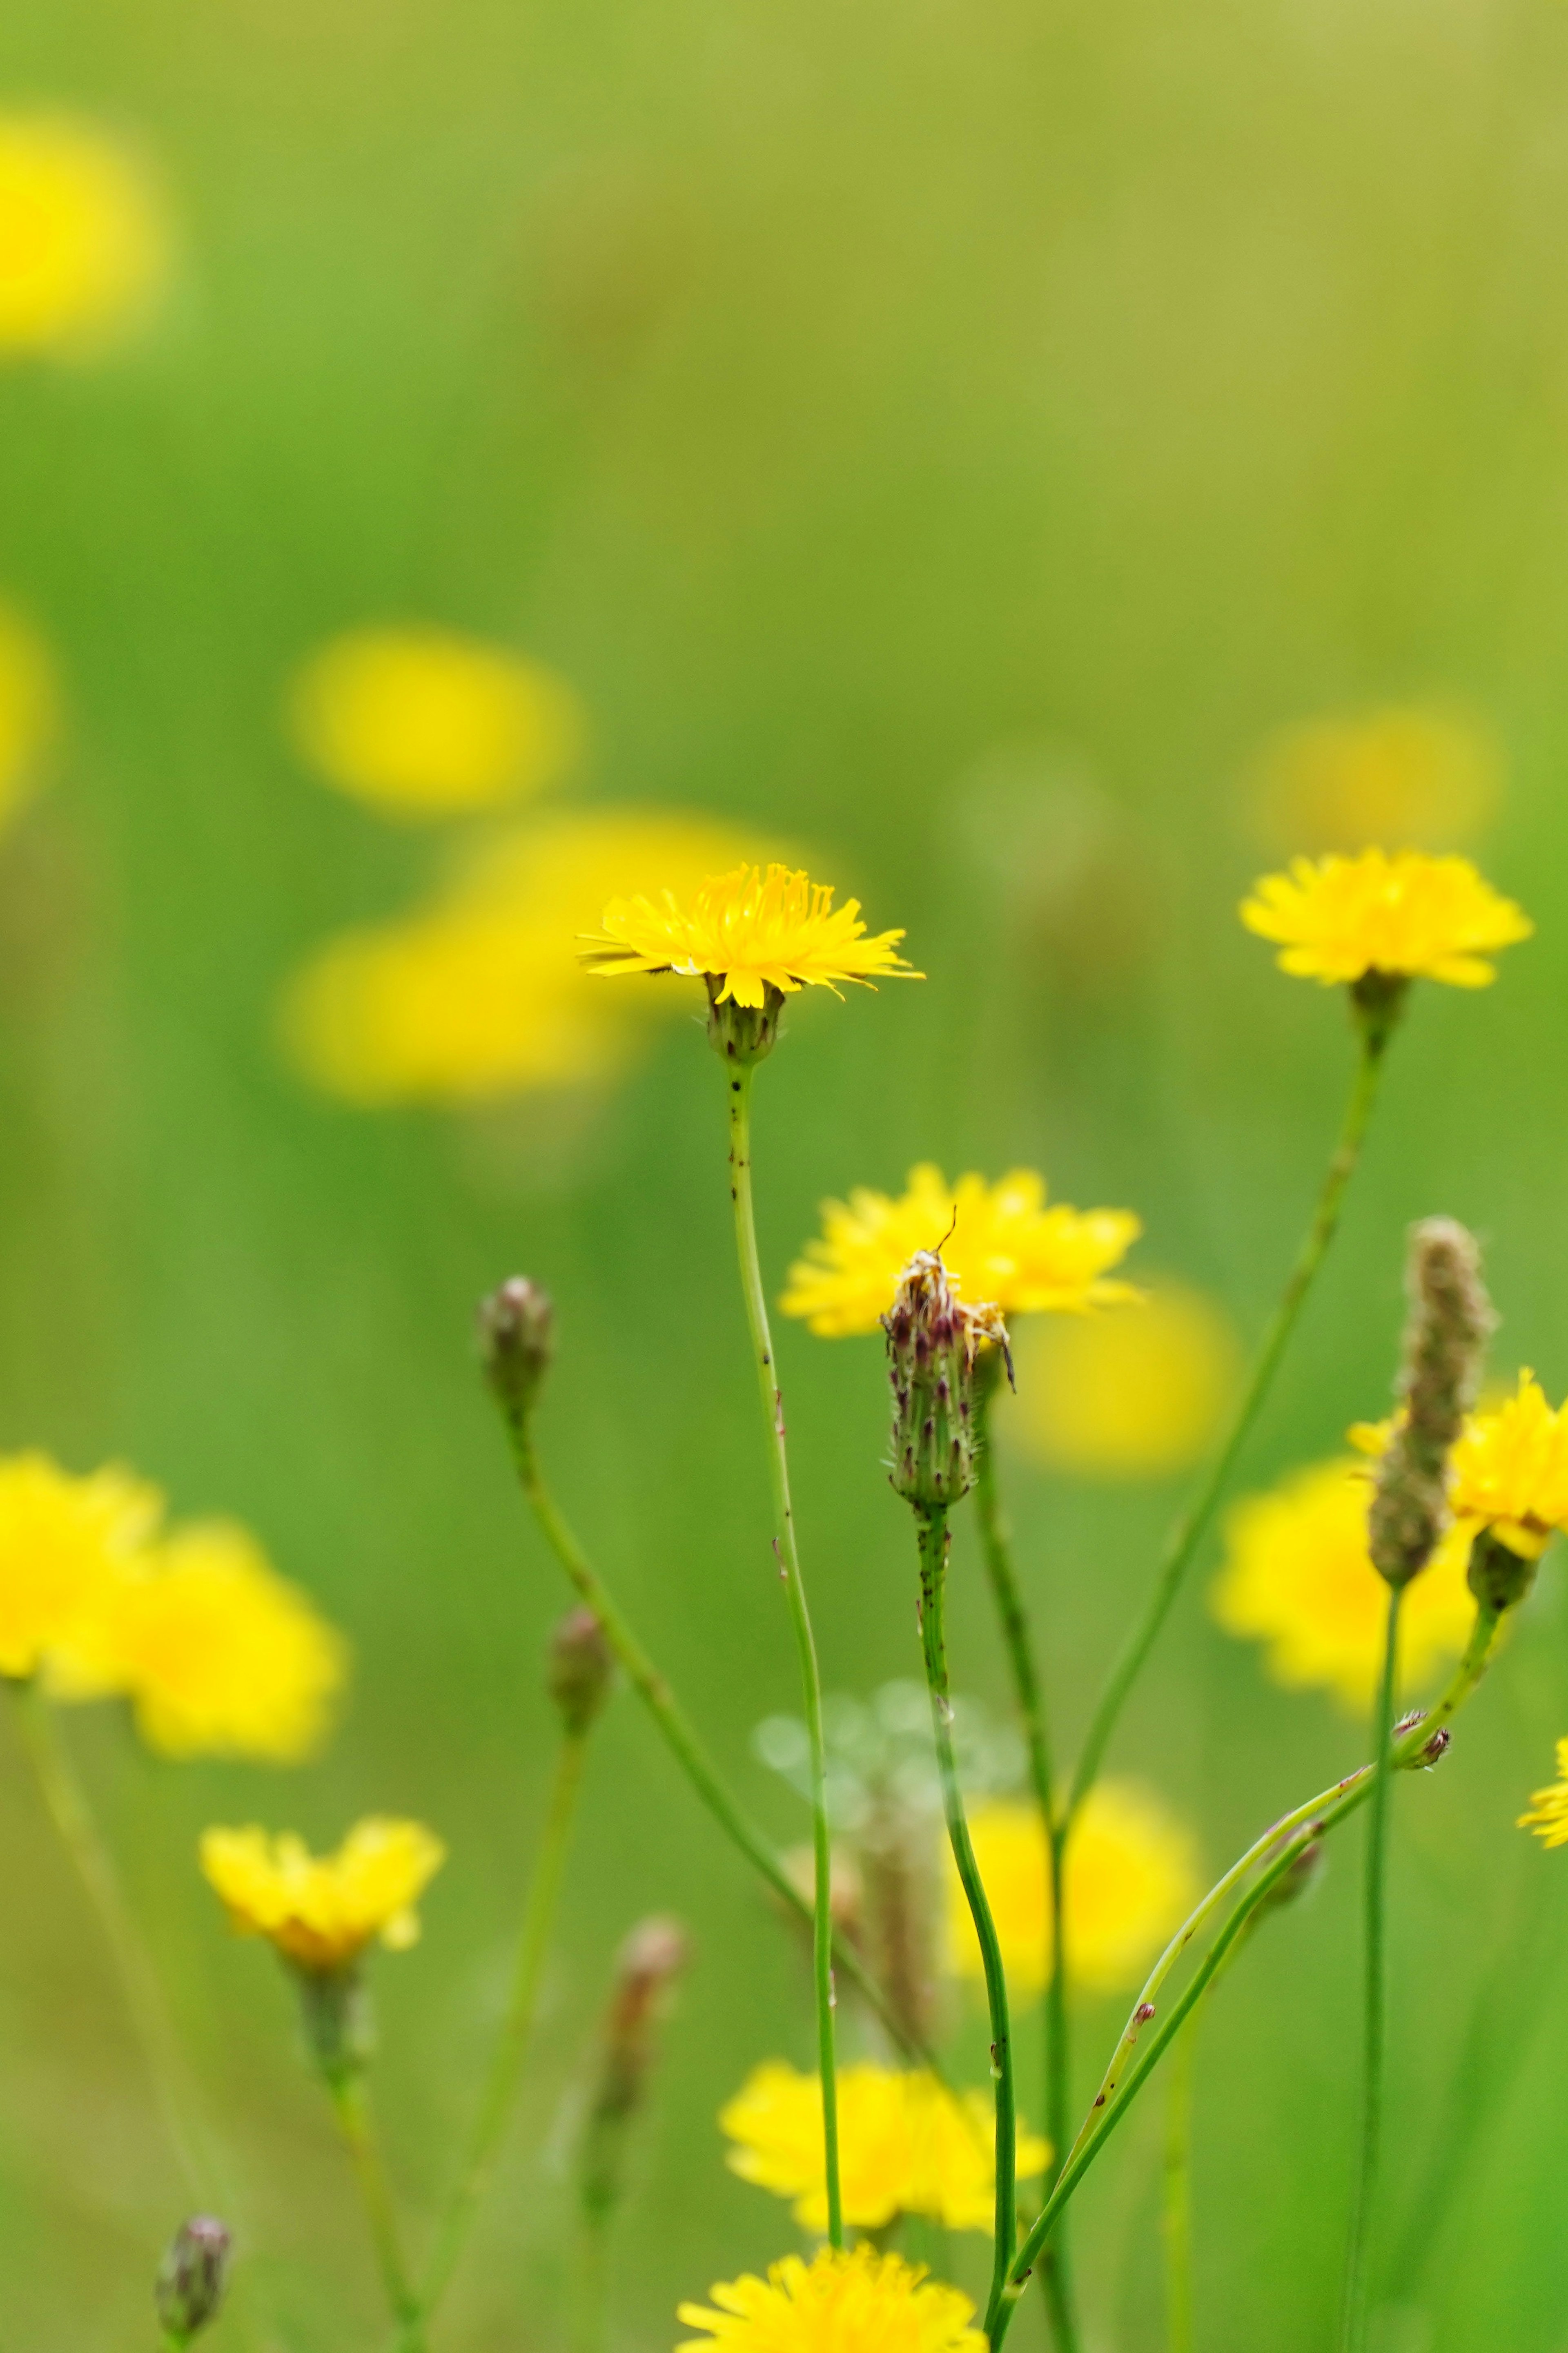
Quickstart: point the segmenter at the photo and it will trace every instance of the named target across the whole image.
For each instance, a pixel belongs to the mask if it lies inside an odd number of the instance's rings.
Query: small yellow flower
[[[824,1337],[872,1332],[890,1306],[910,1259],[942,1246],[951,1286],[974,1303],[992,1302],[1006,1317],[1050,1310],[1075,1313],[1139,1296],[1129,1284],[1104,1279],[1142,1231],[1140,1220],[1127,1210],[1099,1209],[1082,1213],[1063,1204],[1047,1207],[1044,1179],[1033,1170],[1014,1170],[992,1186],[977,1174],[966,1174],[950,1187],[935,1165],[921,1164],[910,1170],[907,1191],[897,1198],[865,1187],[854,1189],[847,1203],[830,1200],[822,1205],[823,1235],[810,1240],[790,1272],[782,1307]]]
[[[15,611],[0,604],[0,825],[30,798],[42,781],[42,764],[59,725],[59,699],[53,661],[41,638]]]
[[[1281,945],[1279,966],[1290,975],[1315,978],[1325,985],[1356,981],[1370,974],[1396,977],[1426,976],[1465,987],[1485,987],[1496,976],[1485,955],[1531,935],[1534,927],[1518,906],[1493,891],[1467,859],[1367,849],[1355,858],[1329,855],[1315,862],[1297,858],[1289,873],[1263,877],[1239,912],[1247,929]]]
[[[994,2221],[994,2172],[991,2103],[977,2092],[957,2097],[924,2071],[902,2072],[868,2063],[841,2069],[837,2080],[841,2183],[844,2220],[855,2228],[881,2229],[901,2214],[921,2214],[952,2230],[990,2231]],[[777,2061],[758,2066],[720,2114],[720,2126],[732,2143],[726,2162],[742,2179],[794,2201],[795,2220],[817,2233],[826,2228],[826,2165],[820,2078]],[[1048,2144],[1021,2128],[1016,2163],[1022,2179],[1042,2172],[1048,2155]]]
[[[67,113],[0,113],[0,354],[92,347],[139,318],[167,270],[167,237],[163,211],[144,166],[132,150],[94,124]]]
[[[809,2264],[793,2254],[770,2266],[766,2279],[749,2274],[710,2288],[716,2309],[685,2302],[678,2309],[681,2322],[707,2333],[679,2347],[676,2353],[712,2353],[715,2340],[731,2353],[985,2353],[985,2337],[972,2324],[975,2307],[962,2292],[929,2279],[925,2268],[863,2242],[848,2252],[822,2248]]]
[[[1568,1843],[1568,1737],[1556,1742],[1557,1782],[1532,1793],[1530,1809],[1518,1819],[1517,1826],[1532,1830],[1547,1848],[1557,1848]]]
[[[1068,1971],[1072,1981],[1093,1992],[1109,1992],[1134,1984],[1167,1936],[1184,1916],[1199,1892],[1193,1841],[1152,1794],[1127,1782],[1108,1779],[1090,1790],[1068,1840],[1064,1886]],[[1047,1849],[1037,1808],[1025,1801],[995,1799],[971,1808],[971,1835],[1009,1978],[1022,1993],[1037,1992],[1045,1982],[1049,1954]],[[949,1965],[956,1974],[973,1979],[983,1975],[980,1951],[961,1883],[950,1861],[948,1874]]]
[[[288,1958],[308,1971],[327,1973],[345,1968],[376,1937],[391,1950],[406,1949],[420,1935],[415,1903],[445,1858],[445,1849],[427,1829],[416,1821],[372,1816],[356,1823],[334,1855],[317,1859],[292,1832],[271,1837],[261,1828],[209,1828],[200,1841],[201,1868],[223,1902],[237,1933],[264,1936]]]
[[[1018,1350],[1018,1400],[1008,1407],[1009,1425],[1029,1454],[1056,1470],[1091,1480],[1160,1477],[1185,1468],[1206,1453],[1233,1399],[1241,1356],[1234,1329],[1217,1304],[1195,1289],[1171,1281],[1153,1283],[1137,1313],[1050,1324],[1025,1335]]]
[[[44,1453],[34,1451],[0,1459],[0,1675],[30,1677],[73,1641],[102,1607],[126,1561],[147,1544],[163,1508],[158,1493],[114,1466],[79,1478],[65,1472]]]
[[[1282,728],[1265,744],[1247,779],[1255,814],[1267,839],[1319,851],[1357,852],[1366,842],[1398,840],[1429,849],[1450,848],[1472,836],[1490,817],[1501,794],[1501,757],[1496,742],[1474,713],[1441,704],[1390,705],[1321,718]]]
[[[774,864],[764,870],[746,865],[705,880],[683,909],[671,887],[663,889],[658,904],[645,896],[615,899],[605,908],[602,934],[589,934],[580,960],[589,971],[606,976],[668,973],[721,982],[713,1001],[761,1009],[770,988],[784,996],[805,987],[852,981],[871,985],[872,976],[919,977],[896,953],[901,929],[868,937],[855,899],[834,910],[834,886],[813,884],[805,873]]]
[[[1552,1409],[1532,1373],[1521,1372],[1517,1393],[1494,1410],[1469,1416],[1450,1459],[1452,1505],[1457,1516],[1474,1527],[1489,1527],[1505,1545],[1524,1558],[1538,1558],[1555,1529],[1568,1526],[1568,1407]]]
[[[1363,1465],[1342,1460],[1296,1472],[1271,1492],[1241,1501],[1228,1517],[1226,1561],[1210,1596],[1214,1616],[1228,1633],[1266,1642],[1268,1672],[1286,1687],[1327,1687],[1348,1708],[1361,1713],[1370,1707],[1379,1675],[1387,1620],[1388,1590],[1370,1558],[1367,1521],[1372,1489]],[[1399,1689],[1411,1694],[1426,1684],[1441,1661],[1459,1654],[1475,1617],[1466,1577],[1471,1529],[1456,1525],[1441,1542],[1428,1567],[1405,1588],[1399,1631]]]
[[[507,649],[435,628],[362,628],[334,638],[307,661],[295,682],[289,704],[293,731],[302,754],[335,786],[388,815],[416,818],[501,806],[556,782],[579,756],[585,731],[582,709],[573,690],[553,672]]]

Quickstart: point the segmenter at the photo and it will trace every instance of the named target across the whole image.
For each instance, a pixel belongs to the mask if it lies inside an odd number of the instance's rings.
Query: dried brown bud
[[[548,1694],[561,1714],[564,1730],[571,1736],[579,1737],[588,1730],[609,1697],[614,1677],[615,1659],[600,1620],[590,1609],[575,1608],[558,1622],[550,1638],[547,1684]]]
[[[553,1307],[546,1292],[525,1277],[510,1277],[481,1303],[478,1316],[480,1356],[488,1381],[510,1422],[521,1425],[531,1412],[553,1355]]]
[[[689,1962],[690,1950],[686,1930],[673,1918],[655,1915],[635,1926],[619,1954],[616,1981],[605,2021],[600,2074],[585,2129],[581,2196],[589,2220],[602,2225],[621,2197],[626,2128],[643,2101],[655,2056],[655,2033],[674,1979]]]
[[[1005,1354],[1008,1337],[999,1311],[993,1305],[970,1306],[956,1297],[938,1252],[920,1252],[909,1262],[890,1312],[883,1317],[895,1405],[890,1482],[918,1511],[943,1510],[959,1501],[975,1482],[973,1375],[977,1347],[988,1338]]]
[[[154,2297],[158,2319],[167,2337],[184,2346],[216,2316],[224,2297],[232,2235],[224,2222],[209,2216],[196,2216],[183,2223],[164,2254],[156,2280]]]
[[[1451,1219],[1424,1220],[1412,1229],[1406,1276],[1410,1307],[1399,1388],[1403,1406],[1380,1461],[1369,1518],[1369,1544],[1374,1565],[1390,1586],[1403,1587],[1426,1566],[1448,1525],[1447,1459],[1475,1391],[1484,1348],[1495,1321],[1481,1276],[1479,1247],[1468,1230]]]

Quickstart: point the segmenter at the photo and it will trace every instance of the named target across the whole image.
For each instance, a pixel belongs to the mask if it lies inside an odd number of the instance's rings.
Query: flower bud
[[[907,1267],[890,1312],[881,1319],[887,1337],[894,1407],[890,1482],[918,1511],[943,1510],[959,1501],[975,1482],[973,1376],[979,1340],[989,1337],[1005,1351],[1007,1333],[995,1306],[969,1307],[953,1293],[939,1252],[918,1252]]]
[[[728,1064],[738,1067],[752,1066],[770,1054],[777,1039],[779,1020],[785,1000],[783,993],[771,984],[764,984],[764,1004],[756,1008],[738,1004],[732,997],[718,1002],[718,992],[723,984],[721,976],[710,975],[707,981],[710,1006],[708,1027],[709,1041]]]
[[[684,1928],[673,1918],[655,1915],[636,1925],[620,1951],[614,1989],[605,2021],[601,2067],[585,2131],[581,2183],[584,2209],[591,2222],[602,2226],[619,2201],[623,2187],[627,2128],[643,2102],[656,2054],[655,2034],[674,1979],[689,1962],[691,1948]]]
[[[1500,1614],[1521,1602],[1532,1588],[1540,1560],[1524,1557],[1504,1544],[1494,1530],[1482,1529],[1472,1543],[1467,1577],[1472,1595],[1480,1606]]]
[[[374,2006],[359,1960],[332,1969],[316,1969],[288,1964],[300,1999],[301,2021],[308,2057],[329,2084],[339,2084],[363,2071],[374,2054],[376,2038]]]
[[[224,2295],[232,2235],[223,2221],[209,2216],[196,2216],[184,2222],[168,2247],[159,2269],[153,2295],[159,2322],[168,2336],[184,2345],[216,2317]]]
[[[478,1318],[480,1356],[486,1377],[510,1422],[520,1427],[531,1415],[553,1355],[553,1307],[546,1292],[525,1277],[510,1277],[481,1303]]]
[[[588,1730],[607,1700],[613,1682],[615,1661],[601,1622],[592,1610],[584,1607],[574,1609],[559,1621],[550,1638],[547,1692],[561,1715],[567,1736],[579,1738]]]
[[[1316,1822],[1311,1825],[1313,1834],[1296,1854],[1288,1867],[1261,1900],[1258,1908],[1260,1915],[1284,1908],[1310,1893],[1318,1883],[1324,1864],[1325,1853],[1321,1823]]]
[[[1426,1566],[1448,1525],[1447,1459],[1475,1391],[1483,1349],[1495,1320],[1480,1274],[1479,1247],[1464,1226],[1438,1217],[1413,1228],[1406,1278],[1410,1306],[1399,1388],[1404,1402],[1380,1461],[1368,1524],[1371,1556],[1379,1572],[1392,1588],[1405,1585]]]

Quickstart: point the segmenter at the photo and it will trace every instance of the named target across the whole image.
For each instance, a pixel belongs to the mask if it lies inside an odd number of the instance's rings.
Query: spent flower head
[[[1390,1586],[1405,1587],[1429,1562],[1450,1522],[1447,1461],[1475,1394],[1482,1354],[1496,1320],[1480,1275],[1479,1248],[1468,1230],[1450,1219],[1425,1219],[1412,1229],[1407,1271],[1410,1309],[1399,1388],[1403,1401],[1378,1463],[1368,1522],[1370,1555],[1381,1577]]]
[[[1534,926],[1517,905],[1494,891],[1465,858],[1369,849],[1353,858],[1296,859],[1288,873],[1262,877],[1240,909],[1242,922],[1253,932],[1279,944],[1281,970],[1328,984],[1428,977],[1463,987],[1482,987],[1496,977],[1488,955],[1531,936]]]
[[[765,2279],[750,2274],[711,2286],[712,2307],[684,2302],[678,2309],[681,2321],[706,2333],[677,2348],[677,2353],[712,2353],[715,2341],[729,2353],[985,2353],[986,2338],[973,2324],[975,2306],[962,2292],[929,2279],[925,2269],[864,2242],[849,2252],[823,2247],[809,2263],[793,2254],[770,2266]]]
[[[337,1973],[354,1962],[374,1939],[395,1950],[405,1949],[419,1937],[416,1900],[445,1858],[445,1848],[423,1824],[408,1820],[371,1816],[354,1825],[335,1854],[313,1857],[299,1837],[287,1832],[272,1836],[259,1827],[208,1829],[200,1841],[201,1868],[221,1899],[237,1933],[263,1936],[289,1960],[306,1972]]]

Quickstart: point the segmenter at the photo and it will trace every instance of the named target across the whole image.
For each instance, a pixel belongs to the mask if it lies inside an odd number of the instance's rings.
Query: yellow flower
[[[1064,1888],[1068,1969],[1070,1979],[1091,1991],[1109,1992],[1137,1982],[1146,1965],[1187,1912],[1199,1891],[1193,1841],[1152,1794],[1127,1782],[1108,1779],[1090,1790],[1068,1841]],[[994,1799],[972,1808],[969,1827],[1009,1978],[1022,1993],[1037,1991],[1045,1982],[1048,1955],[1047,1864],[1037,1808],[1021,1800]],[[983,1976],[980,1951],[962,1887],[950,1860],[948,1873],[949,1965],[955,1973],[974,1979]]]
[[[1469,837],[1490,817],[1501,792],[1501,764],[1498,746],[1482,723],[1466,711],[1437,705],[1390,705],[1306,722],[1281,729],[1264,745],[1248,780],[1264,835],[1316,850],[1358,851],[1365,843],[1394,839],[1436,849]]]
[[[678,2309],[681,2322],[707,2333],[679,2347],[676,2353],[713,2353],[714,2339],[731,2353],[985,2353],[985,2337],[972,2324],[975,2306],[962,2292],[928,2279],[925,2268],[863,2242],[848,2252],[822,2248],[809,2264],[793,2254],[770,2266],[766,2280],[751,2274],[710,2288],[717,2309],[684,2302]]]
[[[1184,1468],[1206,1452],[1232,1401],[1240,1356],[1235,1332],[1219,1307],[1200,1292],[1174,1282],[1154,1284],[1139,1311],[1044,1326],[1025,1336],[1018,1349],[1018,1394],[1006,1409],[1009,1425],[1028,1452],[1054,1469],[1084,1478],[1110,1479],[1162,1476]]]
[[[1373,1564],[1368,1546],[1367,1516],[1372,1490],[1363,1466],[1342,1459],[1297,1472],[1268,1493],[1247,1498],[1229,1514],[1226,1562],[1212,1590],[1213,1614],[1226,1632],[1266,1641],[1269,1673],[1288,1687],[1322,1686],[1356,1712],[1370,1708],[1380,1669],[1387,1611],[1387,1588]],[[1445,1537],[1429,1565],[1405,1589],[1399,1632],[1400,1691],[1412,1693],[1428,1681],[1438,1663],[1461,1651],[1475,1614],[1465,1577],[1471,1531],[1456,1525]]]
[[[137,319],[157,289],[166,269],[167,237],[161,207],[144,166],[131,150],[93,124],[66,113],[0,113],[0,354],[89,347]]]
[[[1538,1558],[1554,1530],[1568,1525],[1568,1406],[1552,1410],[1531,1373],[1521,1372],[1516,1395],[1504,1400],[1497,1410],[1469,1416],[1450,1459],[1452,1504],[1457,1516],[1470,1525],[1489,1527],[1505,1545],[1524,1558]]]
[[[374,1937],[395,1951],[406,1948],[418,1939],[416,1901],[446,1856],[444,1847],[423,1825],[412,1820],[374,1817],[357,1822],[334,1855],[317,1859],[292,1832],[271,1837],[261,1828],[209,1828],[200,1841],[201,1868],[223,1902],[237,1932],[265,1936],[284,1956],[310,1972],[330,1972],[347,1967]]]
[[[837,2078],[843,2219],[856,2228],[881,2229],[900,2214],[924,2215],[950,2229],[990,2231],[994,2218],[994,2170],[990,2101],[976,2092],[957,2097],[924,2071],[901,2072],[868,2063],[841,2069]],[[726,2162],[741,2178],[793,2200],[795,2219],[818,2233],[826,2228],[826,2166],[820,2079],[779,2061],[758,2066],[720,2115],[720,2126],[733,2144]],[[1022,2179],[1042,2172],[1049,2152],[1046,2142],[1020,2129],[1017,2163]]]
[[[605,1082],[632,1061],[654,1020],[687,1008],[660,993],[599,990],[574,960],[574,939],[626,877],[652,864],[691,885],[742,846],[737,835],[705,819],[659,810],[603,810],[510,830],[468,855],[435,902],[410,917],[343,934],[318,952],[291,983],[283,1006],[283,1038],[293,1060],[322,1089],[364,1107],[408,1101],[477,1102],[531,1090]]]
[[[552,671],[509,650],[435,628],[363,628],[335,638],[306,662],[295,683],[289,703],[294,734],[303,755],[335,786],[387,814],[416,818],[500,806],[554,783],[578,757],[585,731],[581,706],[571,688]]]
[[[0,1675],[29,1677],[74,1639],[103,1604],[123,1565],[148,1540],[161,1515],[162,1501],[156,1491],[113,1466],[79,1478],[65,1472],[44,1453],[33,1451],[0,1459]]]
[[[33,796],[41,780],[40,765],[58,727],[59,703],[54,667],[47,650],[35,631],[14,611],[0,604],[0,824]]]
[[[901,929],[868,937],[855,899],[834,910],[834,886],[814,885],[805,873],[774,864],[764,870],[746,865],[705,880],[684,909],[668,883],[658,904],[645,896],[613,899],[604,911],[602,934],[590,934],[581,960],[588,970],[602,975],[672,973],[722,982],[713,999],[760,1009],[770,988],[782,994],[851,980],[871,985],[871,975],[920,978],[896,953]]]
[[[1248,929],[1281,945],[1279,966],[1290,975],[1315,978],[1325,985],[1357,980],[1371,973],[1394,976],[1425,976],[1471,988],[1489,984],[1496,976],[1485,955],[1531,936],[1534,927],[1520,908],[1493,891],[1467,859],[1367,849],[1355,858],[1334,856],[1293,861],[1289,874],[1264,876],[1239,912]]]
[[[897,1198],[863,1187],[852,1191],[847,1204],[831,1199],[821,1206],[823,1228],[791,1270],[781,1306],[824,1337],[871,1332],[890,1306],[909,1262],[918,1252],[933,1250],[952,1229],[942,1253],[952,1286],[973,1303],[992,1302],[1007,1316],[1052,1310],[1076,1313],[1139,1296],[1127,1283],[1104,1280],[1142,1229],[1130,1211],[1101,1209],[1082,1213],[1064,1205],[1046,1206],[1044,1180],[1035,1171],[1014,1170],[991,1187],[977,1174],[966,1174],[951,1188],[935,1165],[921,1164],[910,1170],[907,1191]]]
[[[1568,1844],[1568,1738],[1556,1742],[1557,1782],[1532,1793],[1530,1810],[1518,1818],[1517,1826],[1531,1829],[1546,1847],[1554,1848]]]

